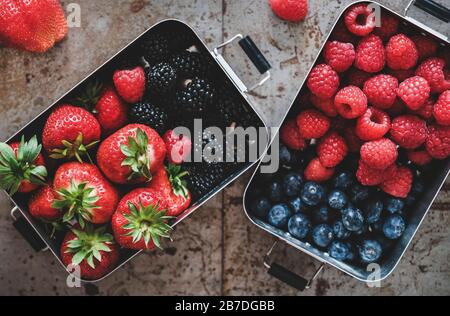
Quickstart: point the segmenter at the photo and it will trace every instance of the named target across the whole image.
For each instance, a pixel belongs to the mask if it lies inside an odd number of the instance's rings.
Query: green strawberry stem
[[[100,141],[95,141],[87,145],[83,145],[83,134],[80,132],[76,139],[73,143],[65,140],[61,141],[64,148],[60,149],[54,149],[51,154],[50,157],[54,159],[71,159],[75,157],[80,163],[84,163],[83,162],[82,156],[87,156],[90,162],[93,163],[93,161],[89,154],[89,150],[96,146]]]
[[[103,85],[98,80],[94,80],[89,82],[86,87],[83,93],[78,97],[72,100],[71,104],[77,105],[85,108],[92,113],[96,115],[96,106],[100,99],[103,88]]]
[[[125,156],[126,157],[122,163],[122,166],[128,166],[131,170],[128,180],[132,181],[133,180],[141,178],[145,178],[147,181],[151,181],[152,177],[150,170],[150,165],[151,163],[148,157],[148,138],[145,132],[138,128],[136,132],[136,138],[130,137],[128,139],[128,144],[121,145],[120,149]]]
[[[187,186],[187,182],[181,178],[189,175],[190,174],[186,171],[182,171],[181,167],[182,166],[169,164],[166,168],[172,188],[174,194],[177,196],[181,197],[188,198],[189,192]]]
[[[0,143],[0,188],[8,191],[10,195],[15,194],[19,189],[21,182],[25,180],[37,185],[46,185],[47,169],[43,166],[36,166],[35,162],[39,155],[42,149],[42,145],[38,144],[37,137],[33,136],[27,143],[23,135],[16,155],[13,150],[7,143]]]

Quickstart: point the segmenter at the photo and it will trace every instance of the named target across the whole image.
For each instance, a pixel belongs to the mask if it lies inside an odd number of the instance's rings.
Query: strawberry
[[[157,172],[163,165],[166,154],[166,150],[165,143],[156,131],[145,125],[135,124],[131,124],[118,131],[102,142],[97,154],[97,162],[100,168],[108,179],[115,183],[121,184],[136,183],[142,183],[150,181],[153,174]]]
[[[128,103],[136,103],[140,101],[144,95],[145,91],[145,83],[146,81],[144,69],[142,67],[138,67],[131,70],[120,70],[115,72],[113,76],[114,85],[120,96]]]
[[[178,134],[173,130],[169,130],[164,134],[163,139],[166,145],[167,157],[169,163],[174,164],[181,164],[186,161],[191,152],[192,142],[190,138],[186,135]]]
[[[112,218],[112,226],[116,241],[124,248],[136,250],[142,250],[153,249],[154,246],[161,247],[160,238],[170,238],[169,234],[172,228],[166,223],[173,217],[166,216],[167,203],[158,192],[148,189],[138,189],[131,192],[124,197],[120,202],[117,209]]]
[[[101,134],[101,128],[99,123],[93,115],[83,108],[65,104],[57,107],[50,115],[44,127],[42,139],[44,148],[49,154],[51,158],[58,159],[66,158],[71,159],[75,157],[78,161],[82,162],[82,155],[88,155],[88,150],[92,148],[99,142]]]
[[[66,267],[71,266],[79,266],[80,270],[80,278],[87,280],[97,280],[103,277],[113,270],[117,265],[120,257],[119,250],[111,234],[106,233],[106,228],[102,227],[95,229],[89,224],[84,230],[77,226],[67,233],[62,244],[60,253],[62,261]]]
[[[56,193],[51,186],[48,185],[43,187],[32,196],[29,202],[28,207],[30,214],[35,218],[45,221],[49,222],[53,222],[61,219],[62,215],[61,210],[53,207],[52,205],[56,197]]]
[[[160,193],[162,197],[168,204],[168,209],[166,215],[169,216],[175,217],[179,215],[189,207],[192,201],[192,197],[187,187],[187,182],[181,179],[189,173],[183,172],[180,166],[173,165],[169,165],[165,168],[161,168],[154,176],[151,182],[149,183],[148,188]]]
[[[104,177],[100,172],[96,166],[90,164],[75,162],[70,162],[62,165],[56,172],[53,184],[54,188],[57,193],[57,198],[52,206],[65,212],[63,219],[64,223],[76,218],[83,228],[85,221],[95,224],[103,224],[108,222],[111,218],[116,208],[119,201],[119,193]]]
[[[24,193],[28,193],[34,191],[41,185],[46,185],[47,169],[46,170],[44,159],[41,153],[42,145],[39,144],[35,135],[26,143],[23,136],[20,143],[15,143],[8,145],[4,143],[0,143],[0,188],[6,190],[12,195],[17,192]]]

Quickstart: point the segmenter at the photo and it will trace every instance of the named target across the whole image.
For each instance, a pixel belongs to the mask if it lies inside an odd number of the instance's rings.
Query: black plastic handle
[[[272,263],[270,268],[267,272],[272,276],[289,285],[299,290],[300,291],[304,291],[308,285],[309,282],[304,278],[281,266],[275,263]]]
[[[416,0],[414,3],[415,6],[430,14],[443,21],[447,23],[450,22],[450,10],[442,5],[432,0]]]
[[[43,250],[47,247],[45,243],[41,238],[26,220],[22,217],[20,217],[14,221],[13,225],[15,228],[21,235],[30,245],[36,252],[42,251]]]
[[[253,41],[250,36],[246,36],[241,41],[240,39],[239,44],[244,51],[250,59],[254,64],[260,73],[263,74],[270,70],[272,67],[268,61],[260,50]]]

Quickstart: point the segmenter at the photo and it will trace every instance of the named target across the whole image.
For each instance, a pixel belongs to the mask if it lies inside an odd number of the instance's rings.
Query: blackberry
[[[162,62],[154,66],[148,71],[147,78],[147,88],[150,94],[159,94],[157,95],[165,94],[169,92],[174,89],[177,83],[177,72],[170,64]]]
[[[193,143],[193,147],[194,153],[193,157],[202,157],[202,161],[206,163],[206,164],[221,163],[223,164],[224,160],[224,147],[225,141],[223,137],[216,135],[214,131],[209,128],[204,128],[202,135],[193,135],[194,142]]]
[[[189,174],[186,180],[189,188],[193,197],[194,201],[199,199],[203,197],[207,194],[223,181],[226,177],[226,172],[222,164],[201,164],[191,163],[186,168]]]
[[[210,62],[199,53],[195,52],[184,51],[174,56],[171,60],[171,64],[176,70],[179,73],[180,77],[186,78],[201,77],[206,77],[209,71],[210,67]]]
[[[186,87],[182,90],[177,93],[175,99],[175,104],[176,110],[182,111],[183,113],[186,112],[194,116],[200,116],[213,104],[215,97],[215,90],[211,84],[206,80],[198,78],[193,78],[195,79],[186,81]]]
[[[132,106],[130,110],[130,122],[134,123],[147,125],[155,130],[161,135],[168,130],[167,126],[169,122],[167,113],[159,106],[149,102],[143,101]]]
[[[194,46],[195,39],[192,34],[184,31],[179,31],[181,32],[173,32],[166,34],[169,39],[169,48],[172,53],[177,53],[181,51],[185,50],[192,46]]]
[[[140,47],[147,62],[152,66],[164,60],[169,54],[169,43],[166,37],[160,34],[151,34],[143,40]]]

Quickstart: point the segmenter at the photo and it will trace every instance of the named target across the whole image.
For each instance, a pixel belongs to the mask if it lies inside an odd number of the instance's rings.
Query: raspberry
[[[407,70],[412,68],[417,65],[419,57],[419,53],[415,44],[410,38],[403,34],[399,34],[392,37],[389,41],[386,47],[386,56],[388,67],[394,70]]]
[[[347,127],[344,131],[344,137],[348,146],[350,152],[354,153],[358,153],[364,143],[357,135],[355,129],[351,127]]]
[[[415,76],[415,72],[413,69],[405,70],[396,70],[388,69],[387,74],[388,74],[396,78],[397,78],[398,81],[401,82],[405,81],[407,79]]]
[[[301,137],[308,139],[316,139],[320,138],[326,134],[330,128],[330,120],[324,115],[320,112],[316,110],[306,110],[299,114],[297,118],[297,125],[300,132]]]
[[[438,50],[439,46],[438,42],[431,38],[432,37],[422,35],[418,34],[420,35],[415,35],[411,37],[411,39],[415,44],[417,48],[419,55],[419,59],[422,60],[436,55]]]
[[[324,99],[328,99],[333,97],[337,91],[340,83],[338,74],[329,66],[325,64],[320,64],[313,69],[310,74],[307,83],[308,87],[312,93],[320,98]]]
[[[400,22],[398,18],[393,15],[383,12],[381,16],[381,22],[380,27],[376,27],[374,31],[374,34],[379,36],[381,38],[386,41],[387,40],[393,36],[398,33],[399,24]]]
[[[360,152],[361,154],[361,159],[372,168],[380,170],[384,170],[391,165],[397,160],[398,156],[397,146],[389,139],[384,138],[379,140],[368,142],[363,145]]]
[[[434,93],[441,93],[446,90],[450,90],[450,73],[446,68],[446,63],[444,59],[438,58],[430,58],[421,64],[416,71],[416,75],[422,77],[428,81],[431,87],[431,91]]]
[[[308,13],[308,0],[269,0],[269,3],[274,13],[279,17],[284,20],[292,22],[297,22],[305,20]]]
[[[433,158],[442,160],[448,158],[450,155],[450,126],[445,126],[433,125],[428,128],[428,136],[426,142],[426,150]]]
[[[450,90],[448,90],[443,93],[440,96],[436,104],[434,105],[433,114],[438,124],[446,126],[450,126]]]
[[[330,66],[337,72],[344,72],[348,70],[353,64],[356,56],[355,50],[353,44],[349,43],[344,43],[336,41],[328,42],[325,47],[324,54],[325,59],[326,63]]]
[[[363,90],[367,97],[370,104],[380,109],[389,109],[395,102],[397,98],[397,92],[399,84],[397,78],[387,75],[379,75],[370,79],[364,84],[364,88]]]
[[[417,115],[428,121],[429,120],[433,118],[433,111],[435,102],[434,102],[432,98],[430,98],[424,103],[426,104],[419,109],[420,110],[415,111],[411,111],[412,114]]]
[[[366,96],[361,89],[355,86],[348,86],[338,92],[335,98],[335,106],[339,114],[343,117],[347,119],[352,119],[357,118],[363,114],[366,110],[368,106],[368,101]]]
[[[348,73],[347,78],[348,84],[351,85],[356,86],[362,89],[366,81],[371,78],[373,74],[368,73],[363,71],[356,68],[352,68]]]
[[[310,98],[311,103],[318,109],[320,110],[329,117],[336,117],[338,114],[334,104],[334,98],[328,99],[322,99],[314,95],[311,95]]]
[[[306,169],[304,174],[306,179],[309,181],[317,182],[319,183],[327,181],[333,177],[335,170],[334,168],[327,168],[323,166],[318,158],[311,160]]]
[[[426,142],[427,134],[427,126],[425,121],[416,116],[412,115],[405,115],[397,117],[393,120],[390,133],[392,140],[397,143],[401,147],[408,149],[415,149],[419,147]]]
[[[408,107],[412,110],[419,110],[425,103],[429,99],[431,90],[428,82],[424,78],[419,76],[415,76],[406,80],[400,84],[398,91],[398,95]]]
[[[381,186],[381,189],[386,193],[394,197],[401,198],[406,198],[409,194],[411,190],[413,182],[413,173],[409,168],[405,167],[398,167],[395,172],[393,176],[386,179]]]
[[[348,153],[348,147],[343,137],[341,137],[337,132],[331,132],[322,139],[317,147],[317,153],[320,161],[323,166],[329,168],[333,168],[340,164],[344,160]]]
[[[391,127],[391,121],[389,115],[375,108],[370,107],[357,121],[356,129],[356,133],[359,138],[365,141],[369,141],[376,140],[383,138],[389,131]]]
[[[408,151],[407,155],[409,160],[414,164],[418,166],[425,166],[432,162],[433,158],[426,150],[420,149],[422,150],[414,150]]]
[[[384,173],[379,170],[372,168],[362,161],[360,161],[356,175],[357,178],[360,183],[365,186],[377,186],[381,184],[384,180]]]
[[[340,20],[336,25],[331,35],[331,39],[337,41],[345,43],[350,43],[355,44],[358,42],[358,38],[352,33],[349,32],[346,26],[344,21]]]
[[[366,36],[370,34],[374,30],[375,26],[375,21],[373,13],[371,9],[365,4],[357,4],[350,8],[345,14],[345,20],[344,20],[348,30],[352,33],[358,36]]]
[[[307,145],[305,139],[301,137],[299,130],[295,121],[296,120],[292,120],[287,122],[281,127],[280,133],[281,141],[288,147],[293,150],[301,150],[305,149]]]
[[[376,73],[381,71],[385,67],[386,59],[386,55],[384,46],[382,41],[379,36],[374,35],[370,35],[362,39],[359,44],[356,51],[355,67],[366,72],[371,73]]]

